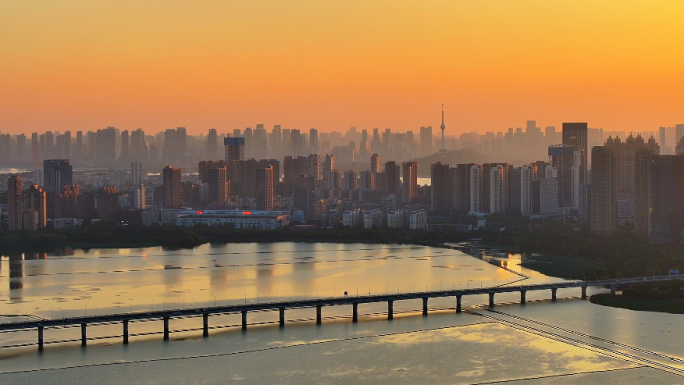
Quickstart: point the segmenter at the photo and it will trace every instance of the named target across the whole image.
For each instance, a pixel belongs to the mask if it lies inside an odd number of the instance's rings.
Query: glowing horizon
[[[445,104],[446,136],[467,132],[504,131],[509,127],[524,127],[525,120],[536,120],[539,126],[560,126],[565,121],[587,121],[589,126],[615,131],[656,131],[658,127],[684,122],[684,74],[683,29],[684,3],[677,1],[600,1],[486,0],[475,2],[439,0],[418,3],[411,1],[315,1],[311,0],[230,2],[220,1],[126,1],[93,3],[68,0],[0,3],[0,51],[0,130],[4,133],[93,130],[110,126],[131,130],[139,127],[152,133],[184,125],[190,134],[206,133],[210,127],[221,133],[262,123],[269,129],[275,124],[288,128],[346,131],[349,124],[361,129],[417,130],[421,126],[439,127],[441,104]]]

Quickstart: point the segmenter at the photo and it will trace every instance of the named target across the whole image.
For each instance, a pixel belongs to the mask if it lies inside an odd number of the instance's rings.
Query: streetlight
[[[183,297],[182,304],[182,309],[184,309],[184,303],[185,297]]]
[[[388,294],[388,290],[387,287],[388,289],[388,284],[386,284],[386,295]]]
[[[427,286],[427,284],[425,284],[425,292],[427,292],[428,291]]]
[[[305,294],[304,298],[305,296],[304,300],[306,301],[306,297],[307,289],[305,289]]]

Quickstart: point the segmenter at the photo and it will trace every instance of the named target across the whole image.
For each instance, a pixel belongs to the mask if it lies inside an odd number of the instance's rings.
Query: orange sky
[[[0,2],[0,131],[13,133],[50,130],[91,130],[111,125],[124,129],[141,127],[150,132],[185,125],[192,134],[216,127],[220,133],[261,123],[299,129],[344,130],[350,124],[363,128],[417,129],[421,125],[439,126],[440,104],[445,102],[447,135],[471,131],[499,131],[535,118],[540,126],[559,125],[564,121],[588,121],[591,126],[614,130],[654,130],[661,125],[684,123],[684,0],[445,0],[441,1],[309,0],[133,1],[9,0]]]

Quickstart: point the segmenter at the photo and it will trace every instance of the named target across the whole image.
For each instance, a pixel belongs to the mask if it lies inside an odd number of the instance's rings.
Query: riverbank
[[[667,300],[662,300],[642,298],[637,298],[627,297],[623,295],[597,294],[590,297],[591,303],[597,304],[610,307],[627,309],[632,310],[639,311],[660,312],[674,314],[684,314],[684,301],[675,299]]]

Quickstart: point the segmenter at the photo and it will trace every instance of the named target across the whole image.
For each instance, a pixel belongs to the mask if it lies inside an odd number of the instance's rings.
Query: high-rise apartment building
[[[483,182],[482,166],[472,163],[467,164],[458,164],[455,169],[454,176],[454,209],[458,211],[478,213],[483,212],[483,194],[482,190]]]
[[[241,160],[245,160],[245,138],[233,137],[224,137],[225,157],[225,161],[228,163],[234,161]]]
[[[319,152],[319,139],[318,130],[314,128],[311,128],[310,131],[309,135],[310,147],[311,154],[318,154]]]
[[[586,173],[588,165],[587,161],[588,153],[588,123],[563,123],[562,130],[562,144],[569,145],[573,147],[577,151],[582,151],[582,163],[580,179],[580,183],[585,183]]]
[[[402,197],[404,202],[409,203],[413,201],[417,198],[418,193],[417,182],[417,162],[413,161],[414,162],[403,162],[402,167],[403,190]]]
[[[52,193],[61,194],[63,186],[70,185],[72,184],[72,176],[73,170],[68,159],[57,159],[53,160],[45,160],[44,163],[43,177],[44,181],[44,188],[47,193]]]
[[[385,163],[384,177],[384,196],[388,196],[399,193],[400,179],[400,168],[394,161],[390,161]]]
[[[142,163],[138,161],[133,161],[135,162],[131,162],[131,184],[135,186],[140,185],[142,182],[143,169],[142,168]]]
[[[452,204],[454,200],[453,196],[454,176],[448,164],[443,164],[439,162],[431,165],[431,210],[441,216],[447,216],[451,214]]]
[[[374,152],[371,156],[371,160],[370,171],[377,174],[381,172],[381,162],[380,155]]]
[[[274,207],[274,183],[273,185],[274,177],[274,168],[271,166],[264,168],[258,168],[256,171],[256,201],[257,209],[262,210],[272,210]]]
[[[433,140],[432,126],[420,126],[420,144],[421,154],[424,156],[428,156],[434,154],[433,147]]]
[[[11,231],[22,230],[22,212],[23,208],[22,199],[22,178],[19,176],[12,176],[8,178],[8,229]]]
[[[650,173],[651,207],[650,224],[650,237],[651,241],[672,242],[679,242],[683,241],[684,227],[684,190],[684,156],[680,155],[651,156]]]
[[[207,147],[206,149],[207,153],[207,157],[212,160],[216,160],[219,159],[218,146],[218,137],[216,129],[213,128],[209,130],[207,138]]]
[[[177,208],[182,207],[182,200],[181,195],[182,191],[181,182],[181,169],[168,166],[163,169],[162,174],[164,194],[163,204],[165,208]]]
[[[615,194],[616,168],[614,167],[615,157],[612,151],[606,146],[596,146],[592,148],[591,161],[592,165],[591,180],[591,216],[590,220],[591,230],[594,234],[605,235],[612,233],[616,228],[615,201]]]
[[[23,209],[37,212],[37,227],[45,227],[47,222],[47,203],[46,192],[41,187],[36,184],[33,184],[23,193]]]
[[[95,152],[96,162],[101,165],[110,165],[116,163],[116,131],[115,127],[108,127],[105,129],[99,129],[96,133],[96,147]]]
[[[207,171],[207,181],[208,187],[207,196],[207,200],[210,205],[225,205],[228,194],[227,193],[228,180],[227,175],[227,167],[212,168]]]

